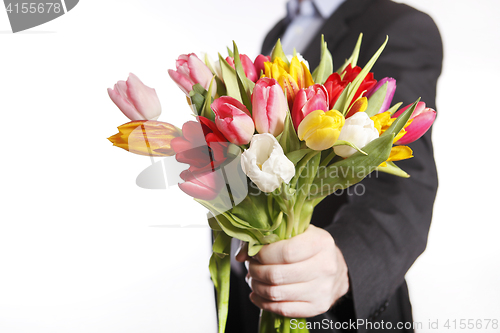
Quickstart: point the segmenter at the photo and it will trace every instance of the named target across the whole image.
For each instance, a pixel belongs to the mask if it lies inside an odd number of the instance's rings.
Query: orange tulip
[[[171,140],[182,135],[182,131],[173,125],[164,122],[154,121],[139,120],[124,124],[118,127],[119,133],[108,138],[113,144],[113,145],[129,151],[136,154],[150,156],[171,156],[175,155],[175,151],[171,148]]]

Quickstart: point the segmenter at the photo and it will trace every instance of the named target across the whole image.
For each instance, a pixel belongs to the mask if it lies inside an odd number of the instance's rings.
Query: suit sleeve
[[[396,163],[412,177],[405,179],[382,173],[374,173],[357,185],[355,194],[348,195],[347,203],[342,205],[331,224],[324,229],[330,232],[341,250],[348,266],[355,314],[358,319],[372,318],[404,281],[405,274],[416,259],[425,250],[432,215],[432,211],[438,184],[430,131],[421,138],[410,145],[414,152],[414,158]],[[430,17],[420,12],[414,11],[387,25],[380,33],[373,44],[381,45],[385,36],[389,34],[389,43],[373,70],[380,80],[384,76],[394,77],[398,81],[393,103],[402,102],[406,105],[412,103],[419,97],[434,109],[437,80],[441,71],[442,59],[442,45],[438,29]]]

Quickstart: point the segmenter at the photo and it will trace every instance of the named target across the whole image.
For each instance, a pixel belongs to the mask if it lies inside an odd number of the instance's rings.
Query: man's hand
[[[251,301],[260,308],[272,312],[288,317],[295,317],[302,318],[315,316],[327,312],[337,300],[348,292],[349,282],[346,263],[342,254],[329,232],[311,225],[305,232],[292,238],[264,246],[256,256],[248,257],[246,247],[241,249],[235,259],[241,262],[246,261],[248,271],[247,282],[252,290],[250,297]]]

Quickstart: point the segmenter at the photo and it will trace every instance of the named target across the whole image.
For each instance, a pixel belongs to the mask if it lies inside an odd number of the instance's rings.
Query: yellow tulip
[[[375,128],[379,131],[379,135],[380,135],[386,131],[392,124],[397,118],[391,118],[391,114],[388,110],[387,112],[380,113],[370,118],[374,121]],[[396,135],[393,141],[394,142],[398,141],[398,140],[406,134],[406,132],[405,128],[409,126],[411,124],[412,120],[410,119],[405,125],[403,129]]]
[[[332,147],[339,137],[341,130],[345,122],[344,116],[338,110],[332,110],[325,112],[322,110],[315,110],[307,115],[298,126],[298,133],[299,139],[306,142],[307,147],[314,150],[324,150]]]
[[[314,84],[311,73],[305,64],[298,59],[295,55],[288,66],[280,57],[276,57],[273,62],[264,62],[264,76],[277,80],[285,93],[289,102],[289,106],[293,105],[294,98],[300,89],[306,88]]]
[[[150,156],[171,156],[175,155],[175,151],[171,147],[171,140],[182,135],[182,131],[173,125],[164,122],[140,120],[141,121],[133,121],[122,125],[118,127],[119,133],[115,134],[107,139],[113,143],[113,145],[129,151],[136,154]]]
[[[412,149],[407,146],[395,146],[391,148],[391,150],[390,155],[388,159],[379,166],[385,167],[387,165],[386,162],[393,161],[397,161],[412,158],[413,156],[412,152],[413,153]]]

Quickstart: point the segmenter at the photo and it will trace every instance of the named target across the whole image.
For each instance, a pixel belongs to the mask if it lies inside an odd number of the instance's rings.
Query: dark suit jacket
[[[311,320],[353,321],[360,319],[372,322],[390,322],[393,328],[400,322],[412,322],[411,308],[404,276],[415,260],[425,250],[437,185],[437,178],[430,132],[409,146],[414,150],[414,158],[397,163],[412,176],[408,179],[380,173],[373,174],[361,182],[357,189],[363,195],[352,195],[336,193],[328,197],[316,207],[312,221],[314,225],[323,227],[330,232],[344,255],[349,270],[350,282],[350,292],[336,303],[330,311]],[[389,38],[388,45],[372,70],[376,78],[391,77],[397,79],[397,89],[392,103],[402,102],[406,105],[411,104],[419,97],[430,107],[435,108],[436,84],[442,67],[442,43],[437,27],[429,16],[410,7],[387,0],[346,0],[326,22],[317,37],[313,39],[303,56],[309,61],[312,70],[320,61],[320,35],[324,34],[336,68],[342,65],[351,54],[360,32],[364,34],[358,65],[363,66],[381,45],[388,34]],[[229,319],[227,332],[256,332],[258,309],[248,301],[249,289],[242,278],[232,275]],[[263,45],[263,54],[269,54],[277,39],[282,36],[288,23],[283,19],[268,33]],[[358,327],[358,332],[367,332],[368,324]],[[318,330],[318,332],[344,332],[344,330]],[[401,328],[400,332],[412,332]],[[373,332],[384,332],[380,329]]]

